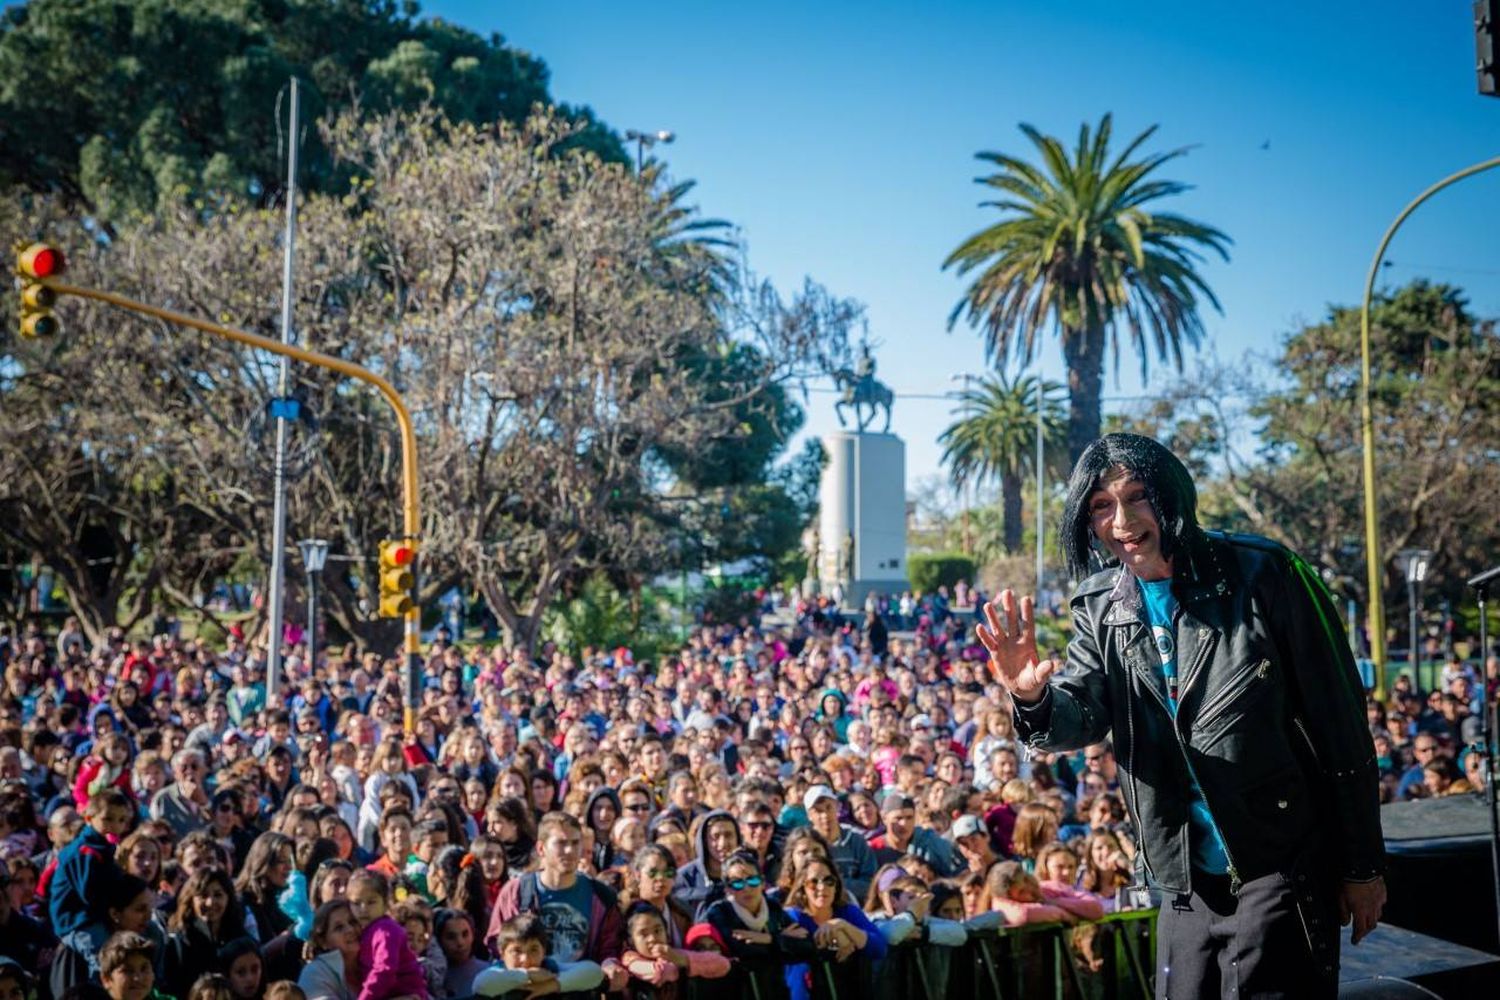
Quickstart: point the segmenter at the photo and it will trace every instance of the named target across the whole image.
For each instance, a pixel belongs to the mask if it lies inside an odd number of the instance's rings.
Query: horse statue
[[[872,364],[860,366],[866,370],[858,374],[847,367],[836,370],[833,374],[834,381],[843,394],[834,408],[841,427],[846,426],[844,411],[845,406],[852,406],[858,431],[863,432],[873,423],[879,409],[884,408],[885,419],[882,433],[889,433],[894,393],[891,388],[874,377]]]

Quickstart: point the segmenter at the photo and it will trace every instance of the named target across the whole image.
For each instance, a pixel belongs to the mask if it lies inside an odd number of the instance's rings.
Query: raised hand
[[[1029,703],[1038,701],[1044,693],[1048,679],[1059,665],[1053,659],[1039,661],[1035,637],[1034,602],[1030,595],[1017,599],[1013,590],[1006,589],[983,607],[986,622],[977,626],[976,633],[990,655],[990,669],[995,678],[1016,701]]]

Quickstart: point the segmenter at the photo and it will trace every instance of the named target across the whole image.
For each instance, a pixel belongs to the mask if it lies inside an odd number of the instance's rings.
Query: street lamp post
[[[958,489],[961,508],[961,523],[962,547],[965,555],[972,555],[973,551],[970,528],[970,502],[973,483],[966,483]],[[957,373],[950,376],[950,382],[961,382],[963,386],[961,401],[961,414],[966,419],[972,416],[971,409],[972,404],[971,383],[975,377],[972,373],[967,372]]]
[[[675,140],[675,134],[668,130],[659,130],[652,132],[644,132],[636,130],[627,130],[625,136],[626,142],[635,142],[637,146],[637,171],[639,175],[643,171],[644,155],[644,149],[655,146],[658,142],[668,144]]]
[[[1371,384],[1371,334],[1370,313],[1375,281],[1381,267],[1385,251],[1403,222],[1424,202],[1438,192],[1464,178],[1500,166],[1500,157],[1494,157],[1458,171],[1428,187],[1404,208],[1387,229],[1378,247],[1367,276],[1361,307],[1361,382],[1360,409],[1368,598],[1367,617],[1371,658],[1374,664],[1376,680],[1375,694],[1378,699],[1385,698],[1385,620],[1382,590],[1383,575],[1379,539],[1378,509],[1375,484],[1374,435]]]
[[[1409,658],[1413,673],[1413,687],[1419,699],[1422,695],[1421,671],[1422,659],[1420,648],[1420,594],[1433,554],[1429,549],[1408,549],[1397,554],[1399,558],[1404,560],[1409,602]]]
[[[318,580],[325,567],[329,546],[327,541],[320,539],[308,539],[297,542],[302,555],[308,580],[307,626],[308,638],[308,664],[310,669],[315,669],[317,660],[319,623],[317,596]]]

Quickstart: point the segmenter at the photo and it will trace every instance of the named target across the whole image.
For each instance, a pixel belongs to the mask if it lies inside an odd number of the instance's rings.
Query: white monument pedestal
[[[904,441],[891,433],[837,432],[822,439],[830,458],[820,481],[819,574],[825,594],[842,583],[845,608],[862,609],[866,595],[873,590],[896,597],[908,587],[906,559],[906,502],[904,472]]]

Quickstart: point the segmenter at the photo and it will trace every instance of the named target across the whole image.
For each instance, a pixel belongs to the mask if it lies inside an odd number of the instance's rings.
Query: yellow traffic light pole
[[[307,364],[332,370],[370,385],[381,393],[394,410],[401,436],[403,495],[403,538],[416,552],[420,528],[416,438],[410,412],[401,397],[385,378],[361,366],[340,358],[312,351],[242,330],[212,323],[181,313],[148,305],[117,294],[63,283],[49,278],[36,280],[59,296],[69,295],[100,302],[288,357]],[[404,695],[404,729],[409,735],[415,731],[415,718],[420,681],[420,609],[413,586],[413,600],[404,615],[404,650],[408,674]]]

